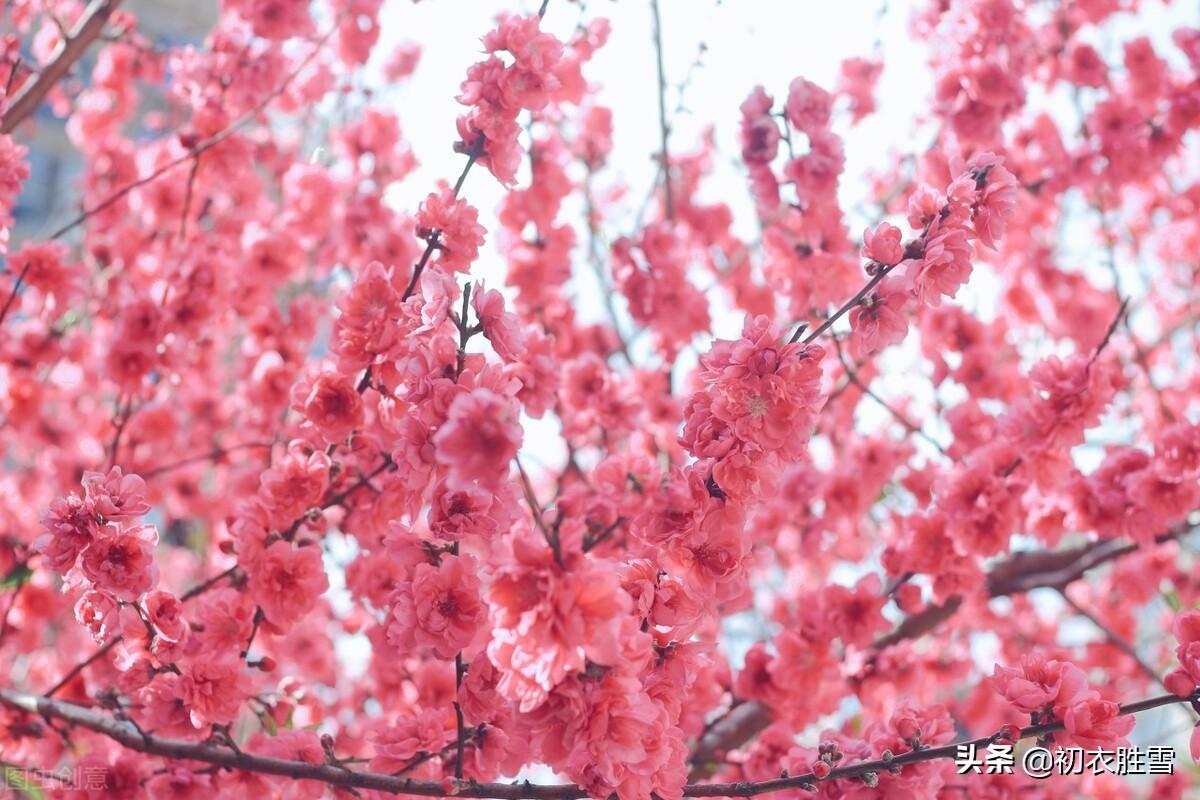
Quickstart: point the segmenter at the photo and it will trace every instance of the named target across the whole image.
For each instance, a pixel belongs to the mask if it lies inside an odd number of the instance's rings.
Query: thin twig
[[[413,293],[424,269],[433,253],[438,248],[440,237],[440,231],[435,230],[429,235],[426,248],[414,268],[413,272],[402,296],[402,301],[408,299]],[[453,188],[453,196],[457,197],[470,170],[480,155],[475,147],[468,154],[468,159]]]
[[[32,260],[26,260],[14,283],[11,291],[2,309],[0,309],[0,325],[2,325],[7,315],[17,296],[25,278],[32,264]]]
[[[456,655],[455,664],[456,686],[456,696],[453,703],[456,719],[456,749],[454,770],[456,779],[462,780],[463,776],[463,762],[465,742],[465,724],[464,715],[459,697],[466,669],[463,660],[462,651]]]
[[[1079,604],[1070,597],[1066,587],[1060,587],[1058,591],[1063,600],[1076,614],[1085,618],[1104,635],[1108,642],[1122,651],[1134,662],[1144,674],[1161,687],[1170,691],[1160,674],[1155,670],[1144,660],[1133,646],[1097,616]],[[1195,710],[1189,707],[1183,707],[1186,715],[1190,716],[1193,720],[1197,718]]]
[[[542,509],[534,491],[531,481],[519,458],[514,458],[520,475],[526,500],[531,510],[536,525],[543,535],[554,554],[557,563],[563,564],[560,544],[557,534],[551,531],[546,524],[542,515]]]
[[[103,645],[89,657],[75,666],[61,679],[46,692],[45,697],[51,697],[57,693],[88,667],[108,653],[124,639],[124,635],[118,634]],[[180,598],[181,602],[186,602],[206,592],[219,582],[233,575],[237,569],[236,565],[205,581],[187,592]]]
[[[839,339],[835,335],[833,339],[838,358],[846,372],[847,378],[865,394],[886,410],[904,427],[912,434],[919,436],[930,444],[942,454],[946,456],[946,450],[939,442],[910,420],[903,413],[896,409],[872,390],[866,382],[862,380],[845,356]]]
[[[661,145],[660,160],[660,174],[663,182],[665,197],[665,212],[667,220],[675,220],[675,210],[671,179],[671,167],[668,144],[670,130],[666,110],[666,79],[664,61],[661,17],[658,0],[650,0],[653,20],[653,38],[655,47],[658,87],[658,103]]]
[[[207,452],[191,456],[139,473],[143,479],[149,479],[192,464],[216,459],[242,449],[267,448],[274,446],[275,442],[249,442],[235,445],[225,448],[215,448]]]

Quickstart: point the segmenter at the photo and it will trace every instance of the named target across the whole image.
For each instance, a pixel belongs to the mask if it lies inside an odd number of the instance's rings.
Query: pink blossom
[[[993,674],[989,679],[991,686],[1016,708],[1032,714],[1050,708],[1057,714],[1078,701],[1088,692],[1086,677],[1082,670],[1069,662],[1047,659],[1036,653],[1023,659],[1021,668],[1013,668],[996,665]]]
[[[25,284],[55,298],[58,304],[62,305],[75,295],[79,278],[78,266],[67,262],[67,251],[64,245],[56,243],[28,243],[8,256],[8,268],[14,274],[23,274]]]
[[[478,248],[483,244],[486,231],[477,221],[477,210],[462,200],[456,198],[448,187],[443,187],[439,192],[431,193],[421,205],[417,217],[417,235],[435,242],[435,249],[438,254],[435,262],[448,272],[467,272],[478,255]]]
[[[668,800],[679,800],[686,779],[685,748],[677,728],[672,728],[666,710],[641,691],[637,681],[610,671],[603,679],[586,691],[586,705],[582,728],[575,737],[570,738],[570,754],[567,761],[567,772],[595,797],[614,794],[621,800],[658,796]]]
[[[1067,707],[1062,717],[1067,734],[1064,738],[1070,743],[1085,749],[1110,748],[1127,745],[1126,736],[1134,729],[1135,721],[1132,716],[1121,716],[1119,704],[1113,702],[1092,698],[1085,698],[1073,703]]]
[[[81,594],[74,608],[76,620],[88,629],[94,639],[103,642],[119,625],[119,607],[116,600],[109,594],[99,591],[91,590]]]
[[[908,331],[908,319],[904,312],[910,295],[902,279],[889,276],[883,279],[872,292],[850,311],[849,316],[851,327],[850,349],[854,358],[861,358],[903,341]]]
[[[497,688],[502,695],[518,703],[524,713],[544,703],[551,690],[572,674],[583,670],[587,661],[610,665],[618,662],[620,621],[628,602],[614,573],[584,558],[572,559],[569,570],[558,565],[551,550],[530,532],[517,530],[511,537],[512,554],[494,576],[489,597],[494,630],[488,653],[501,675]]]
[[[415,42],[402,42],[395,47],[383,68],[385,77],[393,83],[398,82],[412,75],[415,71],[421,57],[421,46]]]
[[[339,356],[339,363],[351,370],[365,368],[381,355],[391,350],[403,331],[394,323],[400,314],[400,293],[393,285],[381,264],[373,261],[351,288],[339,301],[338,306],[341,312],[334,327],[334,352]]]
[[[786,103],[786,112],[789,120],[796,129],[811,134],[826,127],[829,123],[832,109],[833,99],[829,93],[815,84],[802,78],[796,78],[791,82]]]
[[[390,598],[391,608],[387,632],[389,641],[403,653],[413,652],[419,648],[429,648],[440,658],[451,659],[470,644],[487,616],[487,605],[482,602],[475,561],[471,556],[445,557],[437,567],[426,563],[416,565],[411,580],[400,585]]]
[[[72,493],[66,497],[53,500],[47,513],[41,522],[47,533],[34,541],[34,548],[41,553],[47,566],[56,572],[65,573],[74,566],[80,553],[86,549],[100,532],[93,505]]]
[[[268,620],[277,627],[285,629],[295,623],[313,608],[319,596],[329,588],[329,582],[323,566],[320,547],[296,547],[286,541],[277,541],[264,550],[262,560],[247,567],[251,593]]]
[[[506,361],[517,361],[525,350],[524,335],[516,315],[505,311],[503,296],[496,290],[483,291],[482,287],[478,287],[472,297],[472,304],[484,333],[500,357]]]
[[[158,579],[158,569],[154,562],[154,547],[158,539],[157,531],[151,526],[138,526],[114,535],[98,539],[83,552],[81,564],[83,574],[99,589],[110,593],[119,599],[132,603],[155,586]]]
[[[875,637],[889,631],[890,625],[881,613],[888,600],[877,575],[872,574],[862,579],[851,589],[836,585],[825,588],[821,600],[832,632],[848,643],[863,647],[869,645]]]
[[[465,483],[477,478],[485,486],[492,485],[505,474],[522,441],[522,430],[510,402],[490,390],[482,388],[456,396],[448,409],[446,422],[433,437],[438,462],[448,466],[457,483]]]
[[[211,724],[224,724],[232,722],[245,695],[242,685],[241,671],[237,662],[201,660],[186,667],[179,679],[179,697],[187,708],[193,725],[199,727]]]
[[[86,499],[90,502],[95,513],[109,521],[129,521],[146,514],[151,508],[144,500],[145,484],[142,478],[135,474],[123,475],[121,467],[113,466],[107,474],[92,472],[85,472],[82,479]]]
[[[1018,198],[1018,182],[1015,176],[1003,166],[1002,159],[990,153],[982,153],[975,156],[966,163],[967,174],[974,177],[977,198],[973,207],[973,222],[976,235],[985,246],[994,249],[998,240],[1004,236],[1008,219],[1012,216]]]
[[[905,275],[919,301],[927,305],[938,306],[943,296],[953,298],[968,279],[972,270],[973,251],[965,231],[960,228],[939,226],[935,228],[927,240],[922,258],[909,263]]]
[[[901,241],[901,230],[885,222],[877,226],[874,230],[868,229],[864,231],[864,244],[862,250],[863,257],[887,266],[894,266],[904,259],[904,251]]]
[[[260,496],[271,511],[274,519],[281,525],[286,526],[309,509],[317,505],[328,484],[331,461],[328,455],[322,452],[305,453],[303,447],[294,447],[262,475]]]
[[[400,718],[392,725],[377,732],[373,741],[375,754],[369,765],[373,771],[394,773],[408,766],[419,753],[436,754],[453,739],[455,728],[453,714],[447,714],[444,710],[428,709],[417,714]]]
[[[750,164],[769,164],[776,156],[781,136],[777,122],[770,116],[773,100],[759,85],[741,105],[742,118],[740,134],[743,160]]]
[[[145,599],[145,604],[149,620],[154,627],[157,636],[169,643],[176,643],[182,640],[187,632],[187,625],[183,617],[183,606],[179,599],[169,592],[157,590],[148,594]]]
[[[497,520],[491,513],[497,504],[493,493],[477,485],[467,485],[455,488],[442,481],[434,490],[433,500],[427,518],[430,531],[436,537],[448,540],[458,540],[470,534],[487,535],[494,533],[497,528]]]
[[[292,407],[299,411],[319,430],[327,442],[340,442],[363,424],[364,414],[361,397],[350,380],[340,372],[322,371],[310,381],[295,385],[292,396]]]

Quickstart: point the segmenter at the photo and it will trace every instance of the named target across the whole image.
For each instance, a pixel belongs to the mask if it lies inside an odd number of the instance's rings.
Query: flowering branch
[[[23,88],[14,99],[0,122],[0,134],[9,134],[25,119],[30,116],[45,97],[86,51],[101,35],[106,24],[122,0],[93,0],[83,14],[74,30],[64,38],[54,59],[42,69],[34,80]]]
[[[574,784],[493,783],[425,781],[389,774],[350,770],[345,764],[314,763],[277,758],[206,743],[164,738],[139,729],[135,725],[71,703],[0,688],[0,703],[48,719],[54,719],[107,736],[130,750],[167,758],[208,763],[218,767],[290,777],[294,780],[314,780],[333,785],[433,797],[492,798],[496,800],[572,800],[589,796],[587,791]],[[836,768],[820,779],[812,772],[760,782],[715,783],[692,783],[683,787],[684,797],[748,797],[796,788],[810,788],[822,781],[856,778],[868,781],[882,772],[895,771],[909,764],[956,757],[960,746],[985,746],[999,740],[1002,734],[995,734]],[[1119,706],[1119,716],[1126,716],[1173,704],[1198,701],[1200,694],[1194,693],[1187,697],[1167,694]],[[1058,721],[1021,728],[1018,739],[1039,738],[1065,729],[1063,723]]]
[[[1023,593],[1039,588],[1063,589],[1096,567],[1136,551],[1140,545],[1112,540],[1102,540],[1060,550],[1018,551],[992,567],[985,578],[989,597],[998,597]],[[771,723],[772,710],[759,700],[738,704],[709,727],[698,743],[691,757],[691,763],[697,767],[713,761],[719,754],[738,747],[751,740]],[[871,650],[878,651],[905,640],[915,638],[931,631],[954,615],[962,604],[962,598],[955,595],[942,604],[930,604],[923,610],[907,617],[894,630],[872,642]],[[1155,543],[1162,543],[1189,534],[1195,528],[1181,528],[1158,537]]]
[[[409,281],[401,297],[402,301],[408,299],[416,289],[421,276],[433,253],[438,249],[440,242],[440,233],[435,230],[429,235],[426,247],[414,268]],[[471,169],[484,154],[485,141],[481,135],[476,141],[467,143],[463,152],[469,157],[463,169],[452,188],[451,193],[451,198],[457,198]],[[549,0],[544,0],[540,7],[537,15],[539,19],[543,19],[549,4]],[[463,147],[461,142],[458,147]]]
[[[296,79],[323,49],[325,44],[338,28],[336,21],[316,42],[314,48],[286,78],[255,106],[225,128],[192,146],[186,153],[168,161],[143,178],[130,182],[96,205],[84,211],[46,238],[50,241],[56,240],[83,223],[91,217],[109,207],[132,191],[156,180],[180,165],[199,158],[201,154],[222,142],[265,110],[269,104],[285,92]]]

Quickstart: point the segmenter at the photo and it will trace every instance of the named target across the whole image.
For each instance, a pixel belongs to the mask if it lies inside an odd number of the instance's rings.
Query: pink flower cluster
[[[650,196],[627,181],[618,122],[587,67],[611,31],[592,6],[541,16],[499,16],[461,86],[457,169],[405,212],[389,203],[422,156],[404,137],[417,124],[358,73],[408,81],[418,63],[415,45],[379,54],[381,0],[226,0],[203,42],[164,43],[120,9],[78,51],[62,38],[113,5],[30,0],[6,6],[0,44],[0,180],[0,254],[15,218],[21,227],[0,276],[0,662],[0,749],[5,765],[94,769],[105,785],[84,794],[154,800],[217,796],[317,800],[339,788],[274,772],[387,773],[357,781],[452,797],[540,769],[573,785],[516,789],[530,796],[678,800],[688,783],[729,782],[687,794],[913,798],[1028,795],[1020,775],[957,775],[946,757],[893,763],[972,731],[1014,738],[1012,718],[1053,726],[1055,746],[1123,745],[1138,699],[1153,691],[1124,645],[1166,584],[1180,607],[1167,702],[1195,702],[1200,676],[1200,592],[1186,542],[1200,499],[1195,290],[1200,236],[1200,176],[1191,156],[1200,119],[1200,31],[1129,38],[1122,31],[1156,23],[1131,0],[1039,4],[1000,0],[927,0],[911,22],[930,46],[934,83],[914,121],[937,135],[872,165],[852,213],[881,221],[852,234],[846,166],[886,65],[872,56],[844,60],[832,85],[768,73],[730,118],[695,127],[670,114]],[[46,241],[19,192],[31,177],[26,158],[58,118],[81,158],[77,217]],[[731,124],[754,204],[748,220],[721,193]],[[1052,797],[1128,795],[1117,775],[1054,776]],[[478,164],[504,185],[495,213],[460,193]],[[1072,614],[1091,616],[1110,641],[1064,642],[1061,625]],[[1088,602],[1052,615],[1026,593],[1049,584]],[[89,716],[178,741],[166,748],[78,724]],[[1182,798],[1191,778],[1182,770],[1145,787],[1154,797]],[[979,635],[993,637],[1003,665],[978,682]],[[982,268],[997,292],[978,305],[959,290]],[[45,94],[26,92],[83,49],[88,54]],[[913,362],[873,357],[914,333]],[[893,766],[846,780],[838,769],[879,758]],[[664,98],[695,111],[695,86]],[[16,98],[37,94],[36,112],[21,120]],[[22,692],[55,696],[32,714]],[[253,755],[298,762],[258,771]],[[503,280],[472,274],[485,259]]]
[[[12,221],[12,212],[22,184],[29,176],[29,166],[24,160],[28,150],[13,140],[10,135],[0,135],[0,254],[8,253],[9,231]]]
[[[692,394],[685,408],[685,426],[679,442],[694,455],[711,465],[713,490],[735,499],[745,499],[760,493],[760,482],[770,486],[771,474],[781,465],[793,462],[803,456],[815,417],[823,402],[821,387],[821,363],[824,353],[821,347],[782,342],[780,331],[767,317],[746,317],[740,339],[716,341],[709,352],[701,357],[699,378],[705,388]]]
[[[920,233],[914,241],[902,243],[900,230],[886,222],[864,232],[863,257],[871,260],[871,270],[890,273],[850,312],[852,352],[860,358],[903,340],[908,328],[904,312],[911,299],[922,305],[938,306],[943,296],[953,297],[970,276],[974,254],[971,239],[994,249],[1017,202],[1017,180],[1002,164],[1002,160],[991,153],[979,153],[966,162],[954,161],[950,165],[956,175],[943,198],[927,187],[922,187],[909,198],[908,223]]]
[[[493,55],[471,67],[457,100],[471,109],[458,119],[459,148],[473,154],[504,184],[511,185],[515,180],[522,152],[517,140],[520,129],[516,118],[522,109],[536,110],[544,107],[560,84],[555,71],[563,55],[562,42],[539,29],[540,19],[536,16],[503,15],[498,26],[483,38],[484,50]],[[496,53],[507,53],[513,63],[507,64]]]
[[[435,562],[424,561],[410,565],[387,599],[389,614],[386,630],[388,640],[400,653],[405,654],[428,648],[440,659],[453,659],[460,652],[468,649],[486,621],[488,609],[481,596],[481,587],[475,560],[469,555],[444,555],[430,552]],[[422,547],[418,542],[400,534],[394,545],[413,551]]]
[[[639,323],[653,330],[658,350],[667,359],[673,359],[696,335],[710,327],[709,309],[706,299],[688,278],[689,251],[686,240],[674,226],[663,221],[646,227],[637,245],[624,237],[613,244],[614,267],[613,274],[615,286],[629,301],[630,314]]]
[[[1033,724],[1063,722],[1066,734],[1054,734],[1054,743],[1059,747],[1076,746],[1089,749],[1127,745],[1126,736],[1134,729],[1135,721],[1132,716],[1121,716],[1118,703],[1102,699],[1100,693],[1088,685],[1087,676],[1080,668],[1068,661],[1053,659],[1034,653],[1023,660],[1020,668],[996,665],[989,682],[993,688],[1015,708],[1031,715]]]
[[[92,588],[121,602],[135,603],[157,585],[158,574],[154,559],[154,547],[159,537],[153,526],[133,524],[151,508],[144,500],[144,482],[136,475],[124,475],[119,467],[114,467],[106,474],[88,471],[83,477],[83,498],[73,493],[53,501],[42,523],[46,533],[33,544],[50,568],[64,575],[71,584]]]
[[[1168,690],[1181,697],[1194,696],[1200,683],[1200,611],[1192,610],[1180,613],[1176,616],[1172,630],[1178,644],[1175,653],[1180,665],[1167,674],[1163,681]],[[1200,760],[1200,724],[1193,728],[1190,740],[1190,752],[1193,760]]]
[[[1079,526],[1093,529],[1105,537],[1127,536],[1146,544],[1186,519],[1189,513],[1200,505],[1200,425],[1181,422],[1162,429],[1155,443],[1153,453],[1135,447],[1115,447],[1110,449],[1101,465],[1089,475],[1073,475],[1070,486],[1070,508],[1072,521]]]
[[[811,772],[820,779],[828,776],[834,767],[879,759],[886,751],[896,756],[948,742],[955,738],[955,724],[947,708],[940,705],[920,707],[907,702],[900,704],[888,719],[871,722],[856,736],[828,731],[822,733],[817,747],[791,746],[784,758],[789,774],[805,774]],[[840,797],[873,796],[882,798],[935,797],[954,779],[953,765],[942,762],[932,761],[913,764],[893,773],[880,772],[875,786],[864,787],[861,781],[850,779],[820,780],[817,797]]]

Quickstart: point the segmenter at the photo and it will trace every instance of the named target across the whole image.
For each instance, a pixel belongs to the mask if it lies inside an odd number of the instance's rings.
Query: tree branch
[[[45,97],[78,60],[95,40],[99,38],[110,17],[120,4],[122,0],[93,0],[81,17],[74,30],[63,40],[53,61],[42,69],[36,78],[22,88],[13,100],[0,123],[0,134],[10,134],[20,122],[32,114]]]
[[[988,597],[998,597],[1027,592],[1037,588],[1062,589],[1095,567],[1133,552],[1140,547],[1135,543],[1123,543],[1116,540],[1101,540],[1059,550],[1018,551],[992,567],[985,576]],[[692,755],[693,771],[714,760],[717,755],[741,746],[763,731],[772,721],[772,710],[761,701],[750,701],[732,708],[702,735]],[[942,604],[928,606],[922,611],[907,617],[891,632],[879,637],[870,648],[877,651],[905,640],[916,638],[934,629],[957,612],[963,599],[955,595]],[[1157,537],[1156,543],[1162,543],[1184,536],[1195,528],[1185,526]]]
[[[331,785],[435,797],[493,798],[499,800],[572,800],[589,796],[585,790],[575,784],[489,783],[457,781],[448,786],[441,781],[424,781],[388,774],[353,771],[343,764],[317,764],[259,755],[207,743],[165,738],[139,730],[135,725],[74,704],[0,688],[0,703],[48,719],[56,719],[106,736],[131,750],[172,759],[203,762],[220,767],[281,776],[297,780],[314,780]],[[895,769],[914,763],[955,757],[961,745],[985,746],[998,740],[999,734],[908,752],[890,758],[861,762],[833,769],[825,780],[858,778]],[[817,784],[819,780],[811,773],[759,782],[688,784],[682,792],[687,797],[748,797]],[[1186,698],[1168,694],[1120,706],[1120,715],[1130,715],[1172,704],[1196,701],[1196,694]],[[1056,722],[1022,729],[1019,738],[1035,738],[1063,730],[1063,723]]]
[[[935,439],[900,411],[892,406],[870,388],[869,384],[862,379],[846,357],[838,337],[834,335],[833,340],[838,358],[847,376],[848,380],[867,396],[890,413],[892,417],[911,433],[920,437],[930,444],[944,456],[947,450]]]
[[[671,171],[668,142],[670,132],[666,109],[666,80],[664,64],[661,15],[658,0],[650,0],[653,19],[653,37],[655,46],[658,83],[658,104],[661,142],[660,163],[665,196],[665,214],[668,220],[675,220],[675,211],[671,179]]]
[[[92,216],[110,206],[134,190],[151,182],[180,165],[199,157],[202,153],[222,142],[247,123],[265,111],[268,105],[285,92],[295,80],[323,49],[326,42],[339,29],[336,21],[314,44],[314,48],[284,80],[254,107],[223,129],[193,146],[185,153],[163,164],[146,176],[130,182],[96,205],[83,211],[73,219],[51,234],[47,241],[56,240],[84,222]]]

